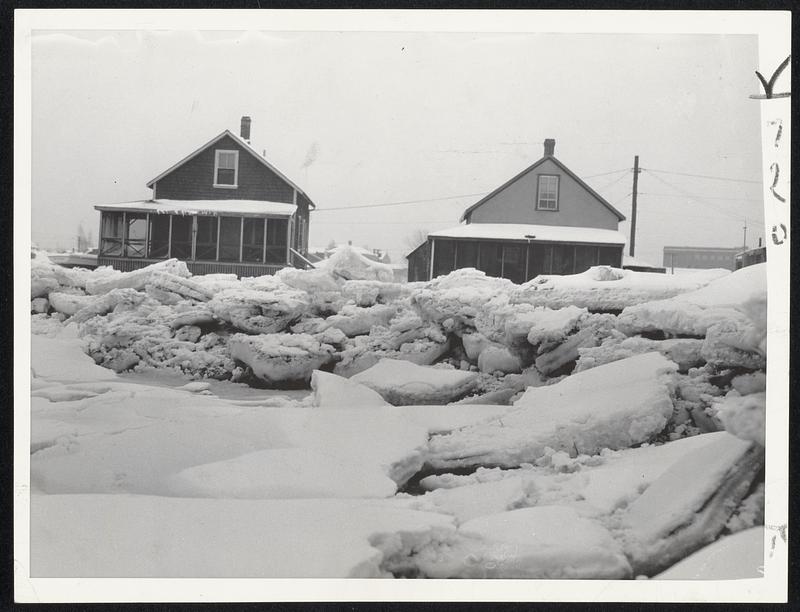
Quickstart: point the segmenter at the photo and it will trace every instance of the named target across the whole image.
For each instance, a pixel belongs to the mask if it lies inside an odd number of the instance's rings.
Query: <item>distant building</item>
[[[519,284],[542,274],[576,274],[596,265],[620,266],[625,238],[617,229],[624,216],[554,156],[555,140],[547,139],[544,144],[544,156],[533,164],[467,209],[462,216],[463,225],[429,234],[427,241],[408,254],[410,281],[425,280],[462,268],[471,267],[484,271],[488,275],[507,278]]]
[[[766,262],[767,257],[766,248],[765,246],[760,246],[755,248],[742,251],[738,253],[735,258],[735,269],[739,269],[745,267],[759,263]]]
[[[663,264],[665,268],[689,268],[702,269],[721,268],[731,270],[736,270],[735,263],[736,255],[743,251],[742,247],[699,247],[677,246],[665,246],[663,250]]]
[[[306,266],[304,260],[308,242],[309,212],[315,206],[304,191],[274,167],[250,145],[250,117],[242,117],[240,136],[225,130],[147,183],[152,190],[152,198],[148,200],[94,206],[101,214],[98,263],[126,271],[144,267],[159,260],[175,258],[185,261],[193,274],[224,273],[251,276],[270,274],[289,265]]]

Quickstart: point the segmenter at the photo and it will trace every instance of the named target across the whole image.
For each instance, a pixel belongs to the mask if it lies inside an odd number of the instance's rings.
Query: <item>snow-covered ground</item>
[[[467,269],[424,283],[393,284],[375,263],[345,249],[325,270],[285,270],[275,276],[239,280],[229,275],[191,276],[183,263],[171,260],[131,273],[62,269],[42,259],[33,261],[31,375],[31,575],[45,577],[189,577],[686,578],[754,577],[763,555],[763,463],[766,349],[765,270],[763,264],[735,272],[662,275],[599,267],[572,277],[540,277],[520,286]]]

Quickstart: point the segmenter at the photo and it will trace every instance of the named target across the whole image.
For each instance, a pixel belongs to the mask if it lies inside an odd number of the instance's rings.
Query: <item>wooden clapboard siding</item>
[[[253,156],[253,152],[242,146],[229,136],[225,136],[218,141],[159,179],[153,188],[157,198],[183,200],[224,199],[260,200],[287,203],[293,203],[295,189],[283,179]],[[239,150],[237,188],[214,187],[215,150]]]

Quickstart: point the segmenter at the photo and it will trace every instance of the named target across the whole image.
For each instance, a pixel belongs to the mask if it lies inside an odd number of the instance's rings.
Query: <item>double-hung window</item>
[[[536,210],[558,210],[559,175],[539,175],[538,180],[537,201]]]
[[[215,150],[214,187],[235,188],[238,186],[238,151],[234,150]]]

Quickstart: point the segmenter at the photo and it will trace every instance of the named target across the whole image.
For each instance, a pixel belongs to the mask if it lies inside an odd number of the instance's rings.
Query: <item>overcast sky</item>
[[[637,257],[660,265],[663,245],[740,246],[746,218],[750,246],[764,235],[760,161],[759,104],[747,97],[758,90],[756,36],[404,33],[74,32],[36,34],[32,43],[32,240],[45,248],[73,246],[79,223],[96,236],[99,219],[93,205],[150,197],[146,182],[226,128],[237,132],[241,115],[251,115],[253,145],[305,190],[318,206],[311,219],[310,243],[323,246],[331,240],[387,249],[395,260],[409,251],[419,232],[454,226],[465,208],[541,157],[544,138],[556,139],[555,155],[629,218],[633,157],[640,155]],[[424,202],[391,206],[376,205],[419,200]],[[687,173],[727,179],[689,177]],[[628,221],[619,230],[629,233]]]

